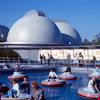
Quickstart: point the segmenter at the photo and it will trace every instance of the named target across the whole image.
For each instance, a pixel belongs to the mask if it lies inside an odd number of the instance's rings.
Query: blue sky
[[[55,19],[64,19],[69,22],[69,24],[75,28],[80,34],[83,41],[86,38],[90,40],[90,41],[94,38],[96,34],[100,32],[100,0],[0,0],[0,25],[4,25],[10,28],[15,22],[16,21],[24,15],[24,14],[33,9],[36,9],[44,11],[46,15],[46,17],[52,20]]]

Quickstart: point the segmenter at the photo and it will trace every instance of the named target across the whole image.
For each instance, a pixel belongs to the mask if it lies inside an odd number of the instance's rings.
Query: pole
[[[54,62],[52,61],[54,61],[52,53],[52,49],[50,49],[50,54],[52,58],[51,59],[51,64],[52,66]]]
[[[52,55],[52,50],[50,48],[50,55]]]
[[[88,59],[87,66],[87,72],[88,70],[88,65],[90,67],[89,61],[90,63],[89,58],[89,52],[87,48],[87,50]]]
[[[64,47],[63,50],[63,65],[65,65],[64,56]]]
[[[40,56],[41,55],[42,56],[43,55],[42,51],[42,47],[40,53],[39,57],[41,66],[43,63],[42,64],[42,60]]]
[[[19,48],[18,50],[18,64],[20,64],[20,60],[19,53]]]
[[[31,53],[29,48],[29,61],[28,59],[29,63],[27,64],[31,64]]]
[[[9,64],[8,57],[8,48],[7,51],[7,66]]]
[[[73,63],[72,63],[74,67],[74,48],[73,50]]]

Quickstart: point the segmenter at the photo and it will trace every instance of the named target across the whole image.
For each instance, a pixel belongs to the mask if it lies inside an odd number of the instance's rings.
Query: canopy
[[[14,43],[2,42],[0,42],[0,49],[100,49],[100,45],[88,45],[82,46],[84,45],[78,46],[74,46],[63,44],[45,44],[47,43],[42,44],[38,44],[26,43],[16,43],[18,42]]]

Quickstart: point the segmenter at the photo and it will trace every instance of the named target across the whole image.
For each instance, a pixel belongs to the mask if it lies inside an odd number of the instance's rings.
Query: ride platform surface
[[[77,94],[78,89],[84,87],[86,87],[90,78],[88,78],[88,74],[78,73],[72,73],[78,77],[77,80],[65,80],[67,84],[66,86],[66,84],[63,86],[59,86],[55,87],[49,86],[51,87],[41,85],[42,80],[44,80],[48,78],[48,76],[49,72],[45,72],[41,73],[39,72],[35,73],[35,72],[33,73],[26,73],[25,75],[29,76],[29,81],[32,82],[34,80],[36,80],[41,88],[42,88],[44,92],[45,100],[98,100],[96,99],[89,99],[81,96]],[[2,83],[7,85],[8,83],[9,87],[12,87],[10,81],[6,78],[10,75],[12,74],[3,74],[5,75],[1,75],[0,78],[0,82],[2,82]],[[62,72],[55,72],[58,74],[62,74]]]

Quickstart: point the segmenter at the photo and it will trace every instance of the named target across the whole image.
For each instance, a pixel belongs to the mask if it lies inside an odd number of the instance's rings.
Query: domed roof
[[[54,43],[62,43],[62,35],[59,30],[57,26],[56,26],[54,22],[48,19],[43,16],[42,17],[42,12],[40,15],[36,14],[34,14],[34,11],[31,11],[31,14],[30,12],[28,13],[23,17],[16,22],[12,27],[9,32],[7,40],[9,42],[29,43],[33,43],[36,44],[34,43],[38,44],[37,43],[41,44]]]
[[[39,10],[32,10],[28,12],[23,16],[33,15],[42,16],[46,17],[45,16],[45,13]]]
[[[8,27],[1,25],[0,26],[0,41],[6,41],[9,29],[8,28]]]
[[[63,42],[70,45],[81,45],[82,43],[81,37],[80,36],[76,29],[75,29],[68,24],[68,22],[62,19],[61,19],[54,20],[55,23],[59,29],[63,36]]]

